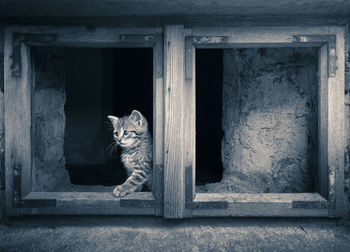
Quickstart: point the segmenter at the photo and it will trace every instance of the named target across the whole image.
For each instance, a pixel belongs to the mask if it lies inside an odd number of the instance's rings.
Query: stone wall
[[[68,185],[69,181],[68,173],[65,168],[64,147],[65,117],[64,107],[66,100],[65,86],[66,76],[65,65],[66,57],[64,49],[44,47],[32,48],[32,57],[35,71],[35,86],[32,101],[34,132],[34,163],[36,180],[34,183],[34,191],[51,191],[62,183]]]
[[[232,49],[224,50],[223,113],[222,124],[224,135],[222,142],[222,160],[224,169],[222,182],[207,186],[207,191],[263,193],[310,192],[314,191],[314,179],[317,162],[317,51],[312,48],[271,48],[269,49]]]
[[[5,177],[4,170],[5,170],[4,163],[4,132],[5,134],[4,127],[4,71],[4,62],[3,58],[4,54],[3,39],[3,30],[1,26],[0,27],[0,224],[5,211],[4,204],[5,197],[4,193],[5,187],[4,175]]]
[[[103,85],[110,76],[104,76],[103,62],[103,49],[79,48],[72,48],[38,47],[33,49],[33,61],[35,69],[35,88],[33,98],[34,132],[34,163],[36,174],[35,191],[64,191],[79,190],[71,184],[67,171],[71,166],[81,165],[99,164],[106,161],[104,150],[111,138],[111,133],[107,131],[103,121],[107,121],[104,110],[106,106],[103,91],[107,92],[112,96],[111,90],[105,91]],[[113,90],[113,82],[109,81],[110,89]],[[97,167],[95,173],[99,172]],[[93,190],[98,188],[90,188]]]
[[[346,40],[345,57],[345,112],[345,132],[347,148],[346,147],[344,158],[345,156],[344,169],[344,191],[347,197],[347,205],[349,212],[349,217],[350,215],[350,130],[349,132],[350,126],[350,42],[349,27],[349,23],[347,26],[346,33],[345,42]]]

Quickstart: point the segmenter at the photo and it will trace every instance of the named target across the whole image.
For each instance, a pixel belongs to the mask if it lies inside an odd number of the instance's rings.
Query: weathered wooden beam
[[[184,111],[185,121],[184,134],[185,142],[184,146],[185,152],[184,164],[185,168],[185,193],[186,209],[190,209],[189,214],[186,213],[186,217],[190,217],[193,206],[193,200],[195,196],[195,175],[196,155],[195,157],[196,149],[195,151],[196,145],[195,143],[196,139],[196,108],[195,101],[196,97],[195,92],[196,92],[195,79],[195,49],[193,43],[192,37],[188,36],[185,40],[185,93],[184,91],[185,104]]]
[[[340,216],[344,216],[346,213],[344,186],[344,163],[345,141],[345,108],[344,104],[345,98],[345,79],[344,81],[345,73],[345,44],[344,27],[338,27],[338,29],[332,28],[330,27],[330,33],[336,34],[336,57],[337,65],[336,74],[333,76],[329,76],[328,81],[328,150],[327,154],[328,158],[328,192],[329,194],[328,199],[330,206],[330,217]],[[328,56],[329,54],[329,47],[328,49]]]
[[[155,201],[152,193],[146,192],[141,192],[133,193],[121,198],[117,198],[110,192],[36,192],[32,192],[23,198],[23,207],[19,209],[21,214],[55,215],[77,214],[80,215],[105,215],[103,214],[112,215],[155,215]],[[55,207],[51,206],[55,203]]]
[[[323,197],[328,198],[328,88],[327,57],[327,45],[323,45],[323,46],[319,48],[318,61],[318,163],[317,176],[316,181],[317,189]]]
[[[32,76],[30,50],[24,43],[18,41],[18,44],[14,43],[16,31],[6,29],[5,44],[4,70],[5,84],[4,88],[5,108],[5,154],[6,188],[6,204],[8,212],[17,212],[13,208],[16,204],[20,204],[22,196],[27,194],[31,191],[32,151],[31,98]],[[13,56],[14,50],[17,50],[18,56]]]
[[[328,201],[325,199],[317,193],[301,193],[295,194],[289,193],[271,194],[273,193],[257,194],[249,194],[227,193],[223,194],[215,193],[198,193],[195,198],[192,212],[193,216],[209,217],[210,216],[258,216],[293,217],[305,217],[309,216],[320,217],[324,217],[328,216]]]
[[[153,125],[154,129],[153,140],[153,174],[152,191],[154,195],[156,203],[156,216],[163,216],[163,201],[164,183],[163,185],[164,177],[164,77],[164,67],[163,62],[164,58],[163,51],[163,35],[157,35],[155,39],[155,43],[153,49]]]
[[[164,218],[180,218],[184,217],[185,199],[184,166],[184,138],[183,134],[184,124],[184,44],[184,29],[183,25],[169,25],[165,27],[164,36],[164,62],[165,84],[165,114],[164,145]]]

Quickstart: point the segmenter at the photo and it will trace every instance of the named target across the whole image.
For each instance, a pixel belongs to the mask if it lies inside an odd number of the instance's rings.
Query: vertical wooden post
[[[344,66],[345,58],[344,59],[345,51],[344,32],[342,30],[339,32],[335,31],[336,35],[336,57],[337,61],[336,66],[336,74],[333,76],[329,76],[328,81],[328,174],[328,184],[329,186],[328,191],[329,195],[328,199],[329,205],[329,217],[344,216],[346,213],[344,189],[344,162],[345,140],[344,127],[345,121],[344,90],[345,92],[344,78],[345,70]],[[332,55],[331,50],[328,55]],[[344,28],[339,28],[339,30]]]
[[[5,169],[4,164],[3,151],[2,153],[4,147],[3,142],[4,144],[4,102],[3,98],[4,86],[4,62],[0,60],[0,223],[2,222],[3,218],[5,215],[5,182]],[[4,49],[3,45],[4,39],[4,27],[0,25],[0,54],[4,56]]]
[[[195,101],[196,97],[195,76],[195,49],[193,45],[193,40],[191,36],[185,38],[185,90],[184,94],[185,100],[184,114],[185,118],[184,127],[184,136],[185,142],[184,146],[185,150],[184,162],[185,170],[185,177],[186,209],[186,217],[192,217],[192,209],[193,201],[195,197],[195,170],[196,172],[195,163],[196,165],[195,158],[196,144],[195,140],[196,134],[196,105]]]
[[[327,44],[319,48],[318,65],[318,123],[318,164],[317,179],[316,184],[318,189],[320,193],[324,198],[328,198],[328,74],[327,67],[328,63],[327,50]]]
[[[30,51],[29,47],[23,44],[20,40],[14,41],[15,35],[12,31],[7,31],[5,39],[4,71],[5,83],[5,151],[6,187],[6,207],[9,214],[15,215],[19,212],[15,210],[16,204],[20,204],[21,198],[31,191],[32,151],[32,147],[31,107],[31,98],[32,80]],[[15,43],[17,46],[13,46]]]
[[[183,25],[169,25],[165,27],[164,36],[164,48],[165,98],[165,117],[164,140],[164,218],[180,218],[184,217],[185,199],[184,172],[184,138],[183,134],[184,124],[184,46],[184,29]]]
[[[153,72],[153,127],[154,131],[153,140],[153,182],[152,191],[155,197],[156,203],[156,207],[155,214],[158,216],[163,216],[163,195],[164,189],[163,185],[164,175],[163,171],[164,165],[163,166],[164,156],[164,88],[164,80],[163,61],[164,57],[163,52],[163,39],[162,35],[157,35],[154,47],[153,48],[153,65],[154,63]]]

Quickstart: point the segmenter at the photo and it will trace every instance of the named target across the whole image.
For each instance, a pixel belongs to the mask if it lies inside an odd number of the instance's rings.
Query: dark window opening
[[[80,159],[69,161],[66,165],[70,175],[71,184],[90,185],[104,185],[109,186],[123,183],[127,177],[120,160],[120,149],[105,148],[112,142],[112,132],[110,127],[105,126],[110,124],[106,115],[113,115],[119,117],[129,114],[135,109],[141,112],[147,119],[151,133],[153,128],[153,51],[149,48],[117,48],[113,49],[70,49],[70,58],[73,69],[70,69],[66,83],[67,97],[65,108],[67,118],[66,125],[65,155],[71,155],[68,144],[87,144],[79,149],[80,154],[85,156]],[[78,134],[85,135],[78,139]],[[79,122],[79,118],[84,119]],[[88,140],[84,141],[86,136]]]
[[[198,49],[196,52],[196,185],[201,185],[221,181],[222,177],[223,168],[221,160],[221,141],[223,134],[221,122],[222,114],[222,92],[223,70],[223,49]]]
[[[112,148],[107,148],[112,142],[112,127],[107,116],[112,115],[119,117],[130,114],[134,108],[138,110],[148,119],[149,129],[152,134],[153,116],[153,48],[78,48],[56,47],[32,47],[32,54],[34,69],[35,86],[33,94],[34,150],[34,162],[36,177],[36,190],[43,191],[80,190],[70,185],[97,185],[110,186],[124,183],[126,175],[117,150],[112,154]]]
[[[196,49],[196,178],[197,192],[244,193],[292,193],[313,192],[318,190],[315,186],[315,179],[317,175],[318,99],[318,80],[317,76],[318,62],[318,52],[316,48],[245,48],[240,49]]]

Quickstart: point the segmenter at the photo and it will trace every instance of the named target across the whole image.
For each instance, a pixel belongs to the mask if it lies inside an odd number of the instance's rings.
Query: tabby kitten
[[[119,118],[114,116],[107,116],[112,123],[113,127],[113,136],[115,144],[122,148],[121,160],[126,170],[128,177],[124,183],[116,187],[113,192],[116,197],[122,197],[132,192],[140,191],[145,183],[151,190],[152,164],[152,139],[149,131],[148,130],[148,124],[146,119],[138,110],[133,110],[129,116],[124,116]]]

